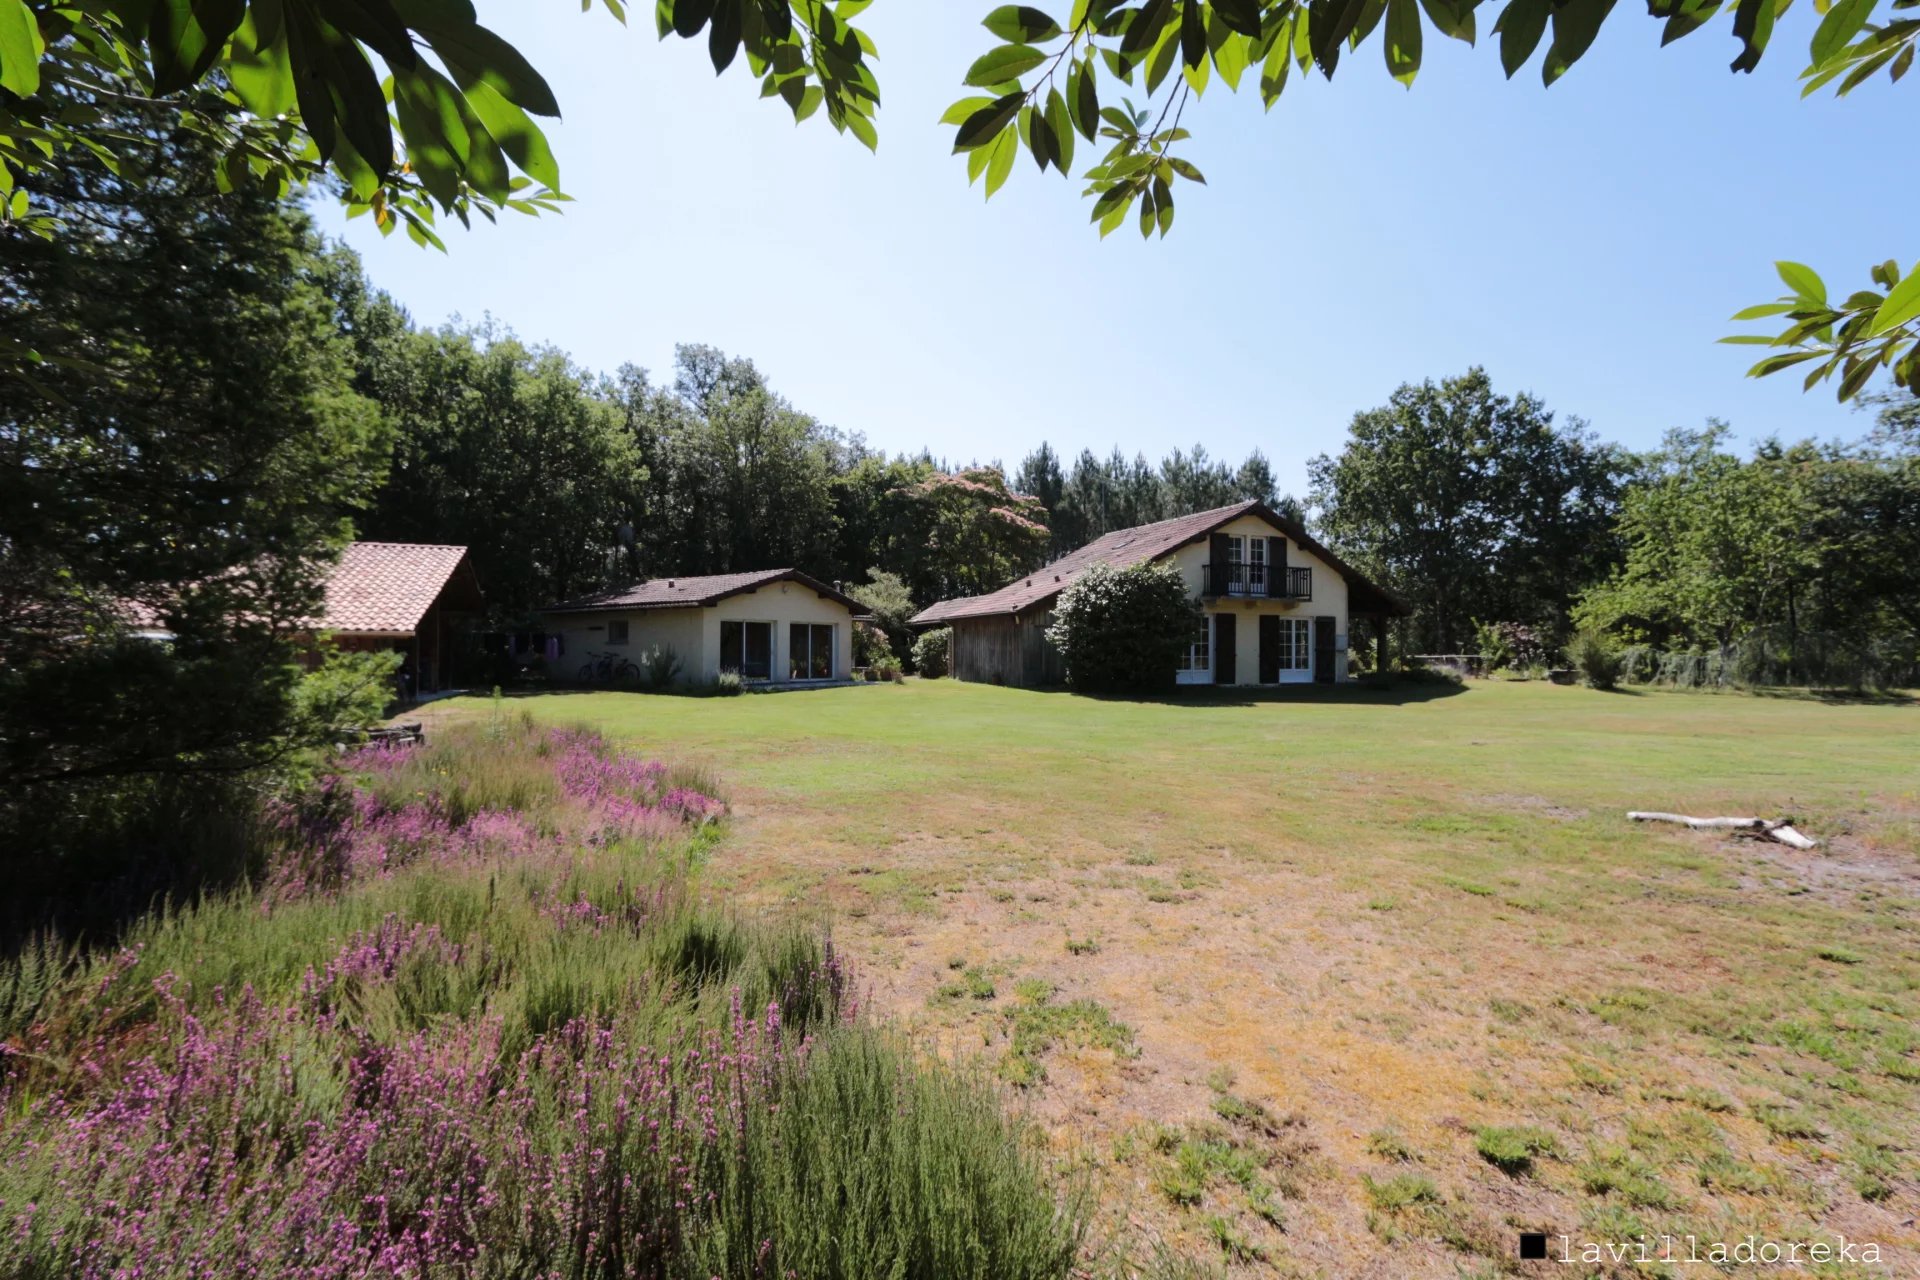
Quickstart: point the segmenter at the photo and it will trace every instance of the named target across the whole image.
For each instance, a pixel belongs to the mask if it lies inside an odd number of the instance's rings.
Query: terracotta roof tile
[[[364,633],[411,634],[460,565],[467,548],[453,545],[375,542],[353,542],[346,547],[327,584],[321,630]]]

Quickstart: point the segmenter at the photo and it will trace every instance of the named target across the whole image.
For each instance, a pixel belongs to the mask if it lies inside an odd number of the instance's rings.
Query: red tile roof
[[[777,581],[793,581],[811,589],[823,597],[845,605],[859,617],[868,616],[865,607],[832,586],[790,567],[747,572],[698,576],[662,576],[629,586],[550,605],[542,612],[622,611],[700,607]]]
[[[300,626],[315,630],[399,637],[409,636],[462,565],[468,548],[456,545],[373,542],[352,542],[346,546],[326,582],[322,618],[305,620]],[[119,602],[117,612],[128,627],[153,631],[163,626],[165,608],[158,603],[130,599]],[[470,590],[477,597],[477,583]]]
[[[462,564],[467,548],[455,545],[372,542],[353,542],[346,547],[327,584],[321,630],[367,634],[410,635]]]
[[[1249,500],[1107,534],[994,592],[979,596],[954,598],[933,604],[909,620],[911,627],[937,625],[958,619],[1020,613],[1045,604],[1092,566],[1101,563],[1123,568],[1164,557],[1183,546],[1202,539],[1222,525],[1246,515],[1258,515],[1340,572],[1356,595],[1354,602],[1404,616],[1407,606],[1345,564],[1298,525],[1257,500]]]

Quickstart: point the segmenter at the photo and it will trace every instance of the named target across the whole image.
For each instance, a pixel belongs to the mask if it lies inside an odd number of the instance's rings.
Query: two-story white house
[[[1256,500],[1110,533],[991,594],[940,601],[909,620],[914,628],[953,627],[953,675],[960,679],[1029,687],[1062,682],[1065,668],[1045,634],[1058,595],[1095,563],[1125,567],[1149,561],[1168,561],[1180,569],[1205,616],[1175,674],[1178,683],[1258,686],[1347,680],[1350,625],[1354,617],[1372,619],[1375,637],[1385,634],[1385,619],[1409,613],[1404,603],[1351,568],[1294,522]]]

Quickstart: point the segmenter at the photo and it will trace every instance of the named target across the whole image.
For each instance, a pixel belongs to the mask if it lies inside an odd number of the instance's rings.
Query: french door
[[[1282,683],[1310,681],[1313,677],[1314,638],[1313,619],[1265,615],[1260,618],[1260,645],[1259,678],[1262,683]]]

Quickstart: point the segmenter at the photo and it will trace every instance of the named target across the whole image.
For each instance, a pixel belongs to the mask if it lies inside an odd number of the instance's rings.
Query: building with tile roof
[[[852,678],[852,624],[868,616],[864,607],[839,589],[791,567],[715,575],[658,577],[627,587],[552,604],[542,610],[549,636],[558,638],[557,671],[590,683],[638,681],[640,668],[660,654],[672,654],[680,679],[711,684],[723,670],[736,673],[750,683],[784,686],[829,683]]]
[[[337,647],[352,651],[397,650],[404,659],[399,678],[403,698],[448,688],[459,673],[461,640],[478,622],[485,603],[465,546],[384,542],[354,542],[347,545],[327,577],[321,616],[300,622],[299,629],[325,637]],[[126,599],[116,610],[133,633],[161,641],[170,639],[164,604]]]
[[[1247,501],[1110,533],[989,594],[938,601],[909,620],[913,627],[951,626],[954,630],[953,671],[956,678],[1024,686],[1058,683],[1066,676],[1058,654],[1044,636],[1058,595],[1096,563],[1121,568],[1165,559],[1179,566],[1207,618],[1176,675],[1180,683],[1265,685],[1346,679],[1350,621],[1356,616],[1375,620],[1375,636],[1384,632],[1384,619],[1408,614],[1405,603],[1352,568],[1295,522],[1257,501]]]
[[[395,650],[403,654],[402,691],[410,695],[450,688],[459,674],[460,638],[478,622],[484,602],[465,546],[384,542],[353,542],[346,547],[327,581],[322,615],[313,629],[328,634],[340,648],[363,651]]]

